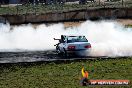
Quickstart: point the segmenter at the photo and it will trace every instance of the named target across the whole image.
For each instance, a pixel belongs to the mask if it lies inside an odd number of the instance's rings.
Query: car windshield
[[[85,36],[68,36],[67,41],[67,43],[80,42],[88,42],[88,41]]]

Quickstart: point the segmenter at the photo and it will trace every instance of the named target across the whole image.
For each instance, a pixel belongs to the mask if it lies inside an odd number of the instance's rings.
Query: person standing
[[[88,86],[86,85],[90,84],[90,82],[88,78],[89,74],[87,70],[86,72],[84,69],[84,66],[81,71],[83,77],[80,82],[81,85],[84,86]]]

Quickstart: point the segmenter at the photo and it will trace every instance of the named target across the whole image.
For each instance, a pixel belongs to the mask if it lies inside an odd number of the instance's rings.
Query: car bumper
[[[92,49],[80,49],[78,50],[67,50],[67,53],[77,53],[84,52],[88,52]]]

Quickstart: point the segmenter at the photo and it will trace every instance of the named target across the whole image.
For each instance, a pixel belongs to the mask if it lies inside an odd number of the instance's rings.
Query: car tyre
[[[62,55],[62,52],[61,52],[59,47],[57,45],[56,47],[56,51],[58,55]]]

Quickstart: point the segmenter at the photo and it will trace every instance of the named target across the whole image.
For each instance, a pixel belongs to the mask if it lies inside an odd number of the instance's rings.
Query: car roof
[[[85,35],[61,35],[63,36],[72,37],[83,36]]]

